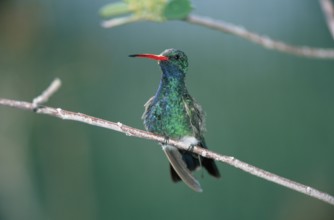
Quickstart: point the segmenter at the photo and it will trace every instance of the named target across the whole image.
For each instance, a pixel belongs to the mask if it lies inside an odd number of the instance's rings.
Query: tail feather
[[[177,174],[179,178],[191,188],[195,191],[200,192],[202,192],[202,188],[201,188],[200,184],[192,174],[190,170],[188,169],[186,164],[182,157],[181,153],[179,152],[177,148],[176,148],[172,146],[167,145],[163,146],[164,151],[170,163],[174,170]],[[175,180],[177,180],[176,174],[172,173],[173,176],[174,174]]]
[[[184,182],[191,188],[196,191],[202,192],[200,184],[192,174],[198,167],[203,166],[207,170],[209,174],[217,178],[220,178],[220,173],[216,165],[214,160],[193,154],[192,152],[183,150],[179,150],[173,146],[165,145],[164,144],[163,148],[166,155],[170,163],[170,171],[171,177],[173,182],[177,182],[182,180]],[[198,144],[204,148],[206,148],[205,142],[203,138],[202,138],[201,142]],[[186,141],[192,140],[194,139],[187,138]],[[197,144],[199,143],[194,143]]]
[[[202,157],[201,158],[201,162],[202,166],[206,169],[208,173],[214,177],[219,178],[221,177],[220,173],[218,169],[214,160]],[[181,179],[177,173],[174,169],[172,165],[170,165],[170,174],[173,182],[177,182],[181,181]],[[189,170],[191,171],[196,170],[193,168],[192,170],[191,168],[189,169],[189,165],[187,162],[187,166]],[[193,156],[193,160],[199,161],[198,160],[198,159],[194,157]],[[199,163],[197,161],[197,163],[199,167]]]
[[[176,172],[172,165],[170,164],[169,168],[170,166],[170,174],[173,182],[177,182],[181,181],[181,179],[177,173]]]
[[[221,177],[220,176],[220,173],[216,165],[214,160],[212,159],[210,159],[202,157],[201,156],[202,164],[208,172],[211,175],[217,178]]]

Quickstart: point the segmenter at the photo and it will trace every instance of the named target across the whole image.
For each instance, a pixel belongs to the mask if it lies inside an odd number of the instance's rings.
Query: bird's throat
[[[158,90],[156,96],[161,98],[162,97],[169,98],[172,100],[171,101],[176,99],[178,98],[182,98],[183,94],[185,94],[187,90],[185,84],[184,79],[182,79],[175,77],[165,76],[163,75],[160,82]]]

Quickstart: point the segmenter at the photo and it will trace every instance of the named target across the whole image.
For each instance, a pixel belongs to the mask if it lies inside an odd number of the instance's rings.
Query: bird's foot
[[[33,107],[32,111],[36,113],[39,112],[37,111],[44,108],[44,106],[40,105],[36,105],[34,106]]]
[[[193,152],[194,148],[196,145],[197,144],[190,144],[187,150],[187,151],[192,152]]]
[[[162,145],[168,145],[169,141],[170,138],[167,136],[164,137],[164,142],[163,140]]]

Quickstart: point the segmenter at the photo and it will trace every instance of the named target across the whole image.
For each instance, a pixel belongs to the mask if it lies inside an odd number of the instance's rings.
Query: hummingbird
[[[131,57],[139,57],[157,60],[162,72],[160,83],[156,94],[148,100],[144,106],[145,110],[142,117],[146,130],[153,133],[164,136],[167,140],[163,143],[161,143],[163,150],[169,161],[170,165],[170,171],[171,177],[174,182],[182,181],[192,189],[198,192],[202,192],[201,186],[198,180],[193,176],[192,172],[203,166],[208,172],[212,176],[219,178],[220,174],[214,160],[197,155],[188,150],[180,150],[175,147],[168,144],[168,139],[172,138],[183,142],[191,147],[196,145],[207,148],[203,134],[205,129],[204,117],[204,113],[201,107],[190,95],[186,87],[185,82],[188,66],[188,60],[185,53],[176,49],[167,49],[159,55],[151,54],[138,54],[128,55]]]

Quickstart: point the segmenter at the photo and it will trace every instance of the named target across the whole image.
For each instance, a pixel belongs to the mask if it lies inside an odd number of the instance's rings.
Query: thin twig
[[[20,109],[33,111],[39,114],[43,114],[67,120],[77,121],[92,125],[109,129],[124,133],[128,136],[132,136],[160,142],[165,141],[165,137],[131,127],[118,122],[117,123],[109,121],[83,114],[46,106],[40,106],[36,108],[33,103],[0,98],[0,105],[8,106]],[[227,164],[233,166],[251,174],[286,187],[305,194],[314,198],[316,198],[332,205],[334,205],[334,197],[328,194],[313,188],[293,181],[248,164],[232,157],[219,154],[197,146],[193,147],[193,152],[202,156],[226,163]],[[189,149],[189,145],[179,141],[171,139],[170,138],[168,143],[180,149],[187,150]]]
[[[284,42],[274,40],[266,36],[260,35],[256,33],[249,31],[242,27],[220,20],[218,20],[207,17],[196,15],[190,15],[184,20],[190,23],[214,29],[235,35],[260,45],[268,49],[276,50],[282,52],[295,55],[313,58],[334,59],[334,49],[314,48],[303,46],[300,47],[284,43]]]
[[[141,20],[135,16],[127,16],[125,17],[113,18],[109,20],[103,21],[101,24],[102,27],[107,28],[112,28],[123,25],[136,22]]]
[[[328,28],[331,33],[333,40],[334,38],[334,6],[332,1],[330,0],[320,0],[320,4],[323,11],[325,15],[327,23]]]
[[[32,103],[34,107],[35,108],[36,108],[40,105],[47,102],[50,97],[60,88],[61,84],[61,80],[58,78],[56,78],[49,86],[46,90],[42,92],[42,94],[35,98],[34,98]]]

